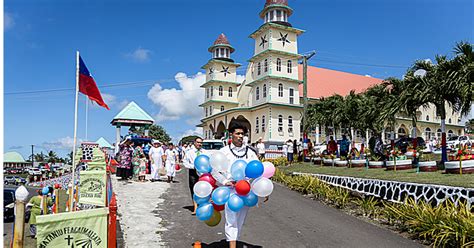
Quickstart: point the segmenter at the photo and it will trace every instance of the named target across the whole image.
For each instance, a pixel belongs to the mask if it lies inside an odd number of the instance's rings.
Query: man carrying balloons
[[[202,156],[196,162],[196,167],[195,164],[196,157],[202,154],[205,154],[205,150],[201,148],[203,140],[199,137],[196,137],[194,141],[194,145],[186,151],[183,163],[188,170],[189,174],[188,175],[188,180],[189,186],[191,193],[192,198],[194,194],[194,186],[199,179],[199,177],[196,170],[199,169],[200,173],[204,173],[208,172],[206,168],[203,168],[206,166],[205,163],[208,163],[208,158],[206,162],[201,159],[206,160],[206,157]],[[196,214],[197,204],[193,199],[194,209],[192,214]]]

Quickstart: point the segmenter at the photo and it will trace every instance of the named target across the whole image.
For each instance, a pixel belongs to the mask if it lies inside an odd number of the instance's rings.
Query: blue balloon
[[[248,163],[245,169],[245,175],[249,178],[257,178],[261,176],[263,174],[264,170],[263,164],[259,161],[257,160],[253,160]]]
[[[210,173],[212,169],[209,162],[209,157],[206,155],[200,155],[195,158],[194,163],[195,169],[199,172],[203,174],[208,173]]]
[[[209,203],[210,196],[204,197],[205,198],[198,197],[198,196],[194,194],[193,197],[194,202],[195,202],[199,205],[201,205],[205,203]]]
[[[42,193],[43,195],[47,195],[49,192],[49,188],[47,187],[43,187],[42,189]]]
[[[220,187],[219,187],[212,192],[212,201],[217,205],[223,205],[229,200],[230,194],[230,189],[227,187],[222,186]]]
[[[231,172],[232,178],[236,181],[242,180],[245,179],[245,171],[247,164],[244,160],[238,160],[234,162],[231,167]]]
[[[236,212],[240,211],[240,210],[244,205],[244,203],[242,199],[236,194],[232,194],[229,199],[227,203],[227,205],[232,211]]]
[[[255,206],[258,202],[258,196],[256,195],[251,191],[245,196],[241,197],[243,201],[245,206],[251,207]]]
[[[212,216],[214,209],[213,205],[210,203],[205,203],[197,208],[196,212],[196,216],[199,220],[204,221],[209,220]]]

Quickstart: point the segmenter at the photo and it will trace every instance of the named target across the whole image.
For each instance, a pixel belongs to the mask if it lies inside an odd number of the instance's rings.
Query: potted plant
[[[335,161],[336,168],[337,167],[346,167],[348,163],[347,157],[345,157],[341,156],[340,160]]]
[[[426,148],[419,146],[421,147],[417,147],[417,156],[418,160],[417,167],[417,171],[428,172],[438,171],[437,170],[437,163],[435,158],[435,154],[431,152],[427,153],[422,152]]]
[[[366,160],[360,152],[355,148],[354,147],[351,151],[351,152],[349,155],[349,168],[356,167],[364,167],[365,163],[366,165]]]
[[[392,170],[396,171],[397,169],[402,170],[411,169],[412,167],[412,161],[410,160],[404,155],[401,152],[398,148],[394,148],[391,152],[389,157],[389,161],[387,161],[386,166],[387,166],[386,170]]]
[[[380,161],[381,157],[381,156],[371,153],[370,154],[370,161],[368,163],[368,168],[383,168],[384,162],[385,161]]]
[[[458,174],[462,175],[464,173],[474,173],[474,157],[470,150],[468,149],[467,145],[465,145],[458,149],[455,156],[454,161],[445,162],[445,167],[446,173]]]

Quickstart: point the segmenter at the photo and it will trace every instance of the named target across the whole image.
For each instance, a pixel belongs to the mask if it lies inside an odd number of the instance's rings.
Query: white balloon
[[[272,192],[274,187],[272,182],[270,179],[263,177],[259,177],[252,182],[251,189],[255,195],[259,196],[260,197],[264,197],[269,196]]]
[[[202,198],[206,197],[210,195],[213,189],[212,185],[209,183],[205,181],[200,181],[196,183],[193,188],[196,195],[197,196]]]
[[[224,153],[223,153],[219,151],[212,153],[210,156],[210,161],[209,159],[212,169],[214,170],[222,172],[227,171],[230,166],[227,158]]]

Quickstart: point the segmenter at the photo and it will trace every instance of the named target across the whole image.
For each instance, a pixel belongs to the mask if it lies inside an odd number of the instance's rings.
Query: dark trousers
[[[191,193],[191,197],[193,197],[194,193],[193,186],[198,182],[199,178],[195,169],[189,169],[189,175],[188,179],[190,191]]]

